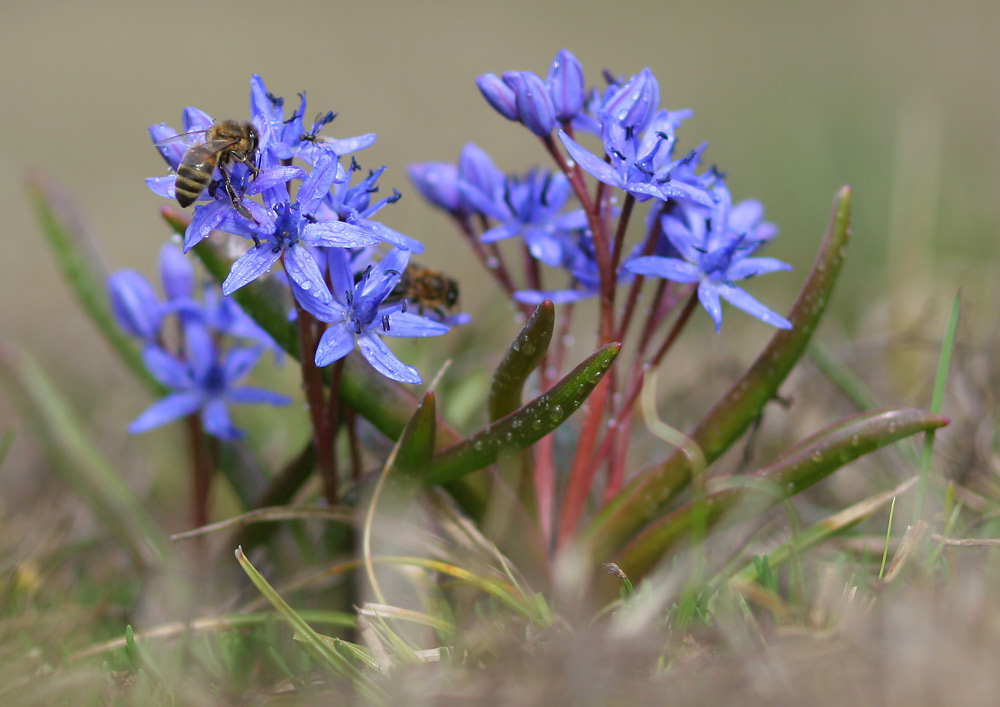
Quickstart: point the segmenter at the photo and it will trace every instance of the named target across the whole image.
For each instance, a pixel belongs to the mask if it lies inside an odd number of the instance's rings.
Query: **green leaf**
[[[427,479],[429,485],[441,484],[477,470],[495,462],[500,454],[508,454],[531,445],[556,428],[580,407],[608,370],[621,348],[619,342],[604,346],[585,360],[549,390],[514,412],[489,425],[477,433],[441,451],[434,456]]]
[[[80,209],[60,186],[39,174],[28,177],[27,190],[46,238],[65,279],[79,301],[83,309],[95,324],[100,332],[130,370],[154,395],[161,396],[169,391],[152,377],[145,368],[140,350],[131,337],[120,329],[111,310],[106,287],[108,274],[103,266],[94,238],[86,226]]]
[[[517,410],[521,405],[524,384],[532,371],[538,366],[548,349],[554,327],[555,309],[552,301],[543,299],[508,349],[494,373],[488,401],[489,420],[493,422]]]
[[[351,679],[359,691],[370,698],[384,696],[383,692],[371,679],[345,658],[318,633],[313,629],[303,617],[290,607],[278,593],[256,569],[240,548],[235,551],[236,558],[241,567],[264,597],[272,604],[279,615],[293,631],[296,637],[304,643],[321,664],[334,674]]]
[[[389,479],[403,482],[416,481],[423,477],[430,464],[434,451],[436,432],[436,399],[433,391],[428,391],[414,413],[401,436],[395,462],[389,472]]]
[[[162,531],[114,468],[93,444],[80,421],[44,370],[28,354],[23,354],[15,361],[6,355],[0,355],[0,379],[19,401],[19,408],[31,423],[43,449],[51,461],[53,470],[77,492],[91,508],[97,518],[107,526],[109,535],[122,544],[137,564],[143,565],[151,560],[156,563],[163,563],[170,554]]]
[[[825,309],[843,262],[849,237],[851,189],[845,186],[837,194],[827,231],[811,271],[788,317],[794,328],[777,332],[753,364],[720,399],[689,436],[702,452],[707,464],[711,464],[737,440],[774,395],[804,351]],[[605,560],[630,537],[658,514],[691,480],[691,466],[685,450],[677,450],[663,463],[640,472],[628,486],[598,514],[581,536],[581,545],[594,566]]]
[[[623,549],[617,562],[630,577],[641,577],[653,567],[665,553],[688,534],[696,517],[701,513],[708,527],[715,525],[725,516],[729,523],[755,516],[767,508],[806,489],[858,457],[911,435],[948,425],[948,419],[925,411],[910,409],[894,409],[861,413],[841,421],[799,442],[768,465],[751,474],[730,479],[731,487],[709,494],[705,499],[687,504],[670,513],[645,529]]]

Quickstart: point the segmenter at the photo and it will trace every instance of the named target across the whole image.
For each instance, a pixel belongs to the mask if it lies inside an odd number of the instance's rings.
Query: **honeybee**
[[[387,302],[404,301],[412,304],[416,307],[419,314],[423,315],[427,309],[433,312],[442,320],[457,306],[459,295],[458,282],[441,272],[411,262],[404,270],[399,281],[386,299]]]
[[[181,207],[188,207],[208,188],[213,196],[216,185],[211,181],[215,168],[219,167],[226,192],[235,210],[249,220],[256,221],[242,202],[233,185],[230,174],[224,167],[229,164],[240,162],[247,166],[255,179],[260,170],[255,162],[259,140],[255,127],[249,122],[228,120],[215,123],[210,129],[178,135],[156,143],[157,146],[192,136],[203,136],[204,140],[190,145],[185,152],[178,166],[175,188],[175,195]]]

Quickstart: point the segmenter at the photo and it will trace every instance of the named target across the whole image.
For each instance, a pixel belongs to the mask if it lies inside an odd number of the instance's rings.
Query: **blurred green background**
[[[556,51],[564,46],[578,55],[593,85],[603,69],[628,76],[649,65],[658,76],[664,106],[696,110],[681,132],[682,148],[710,140],[707,158],[727,172],[734,199],[760,198],[782,234],[767,253],[795,264],[796,272],[753,284],[753,292],[778,311],[786,311],[816,249],[837,186],[855,186],[854,243],[830,316],[851,337],[927,320],[938,333],[955,288],[965,286],[967,308],[990,315],[995,289],[1000,173],[1000,2],[917,2],[589,2],[260,2],[235,3],[7,2],[0,32],[0,208],[5,223],[0,264],[0,340],[31,349],[80,402],[130,418],[144,399],[128,375],[109,364],[113,360],[61,281],[25,197],[23,179],[28,169],[47,173],[70,186],[104,245],[108,268],[133,267],[153,276],[157,253],[168,232],[157,216],[162,201],[146,189],[143,178],[164,173],[164,165],[150,145],[146,127],[161,120],[178,127],[184,105],[198,106],[217,118],[246,117],[250,73],[260,72],[273,92],[293,102],[299,90],[308,90],[310,109],[340,112],[329,133],[341,137],[376,131],[379,143],[362,154],[364,166],[390,165],[381,186],[403,191],[403,201],[382,215],[388,224],[426,242],[424,261],[464,277],[464,309],[483,315],[497,297],[473,284],[484,281],[444,219],[419,200],[406,179],[405,166],[413,161],[454,160],[467,141],[480,143],[506,171],[523,171],[544,157],[529,132],[496,116],[480,97],[473,80],[482,72],[526,69],[544,75]],[[11,411],[0,404],[0,424],[7,425]],[[735,311],[727,308],[727,323],[736,324]],[[124,434],[107,432],[115,446]]]

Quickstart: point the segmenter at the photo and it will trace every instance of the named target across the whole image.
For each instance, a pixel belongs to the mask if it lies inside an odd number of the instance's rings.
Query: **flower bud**
[[[577,115],[583,107],[585,100],[585,81],[582,67],[574,55],[567,50],[563,49],[558,52],[551,66],[545,82],[554,107],[556,118],[560,121],[568,121]]]
[[[150,341],[158,337],[162,320],[161,305],[152,287],[145,277],[135,270],[122,270],[110,275],[107,284],[109,297],[113,313],[120,327],[129,334]]]
[[[647,67],[634,76],[611,97],[605,105],[603,111],[606,120],[613,120],[625,128],[630,128],[637,133],[643,130],[658,108],[660,97],[658,82],[651,70]]]
[[[514,89],[518,118],[526,127],[539,137],[543,137],[549,135],[555,126],[555,112],[553,104],[545,85],[538,76],[530,72],[506,72],[503,77],[505,82]]]
[[[518,120],[518,111],[516,105],[515,91],[508,84],[493,73],[488,73],[477,78],[476,83],[484,97],[494,109],[509,120]]]

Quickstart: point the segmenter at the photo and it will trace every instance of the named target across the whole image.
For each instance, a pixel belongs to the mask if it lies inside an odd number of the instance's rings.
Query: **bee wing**
[[[158,147],[180,143],[186,145],[194,144],[200,142],[204,142],[204,137],[210,131],[206,130],[198,130],[189,132],[171,135],[158,140],[154,142],[154,146]]]

